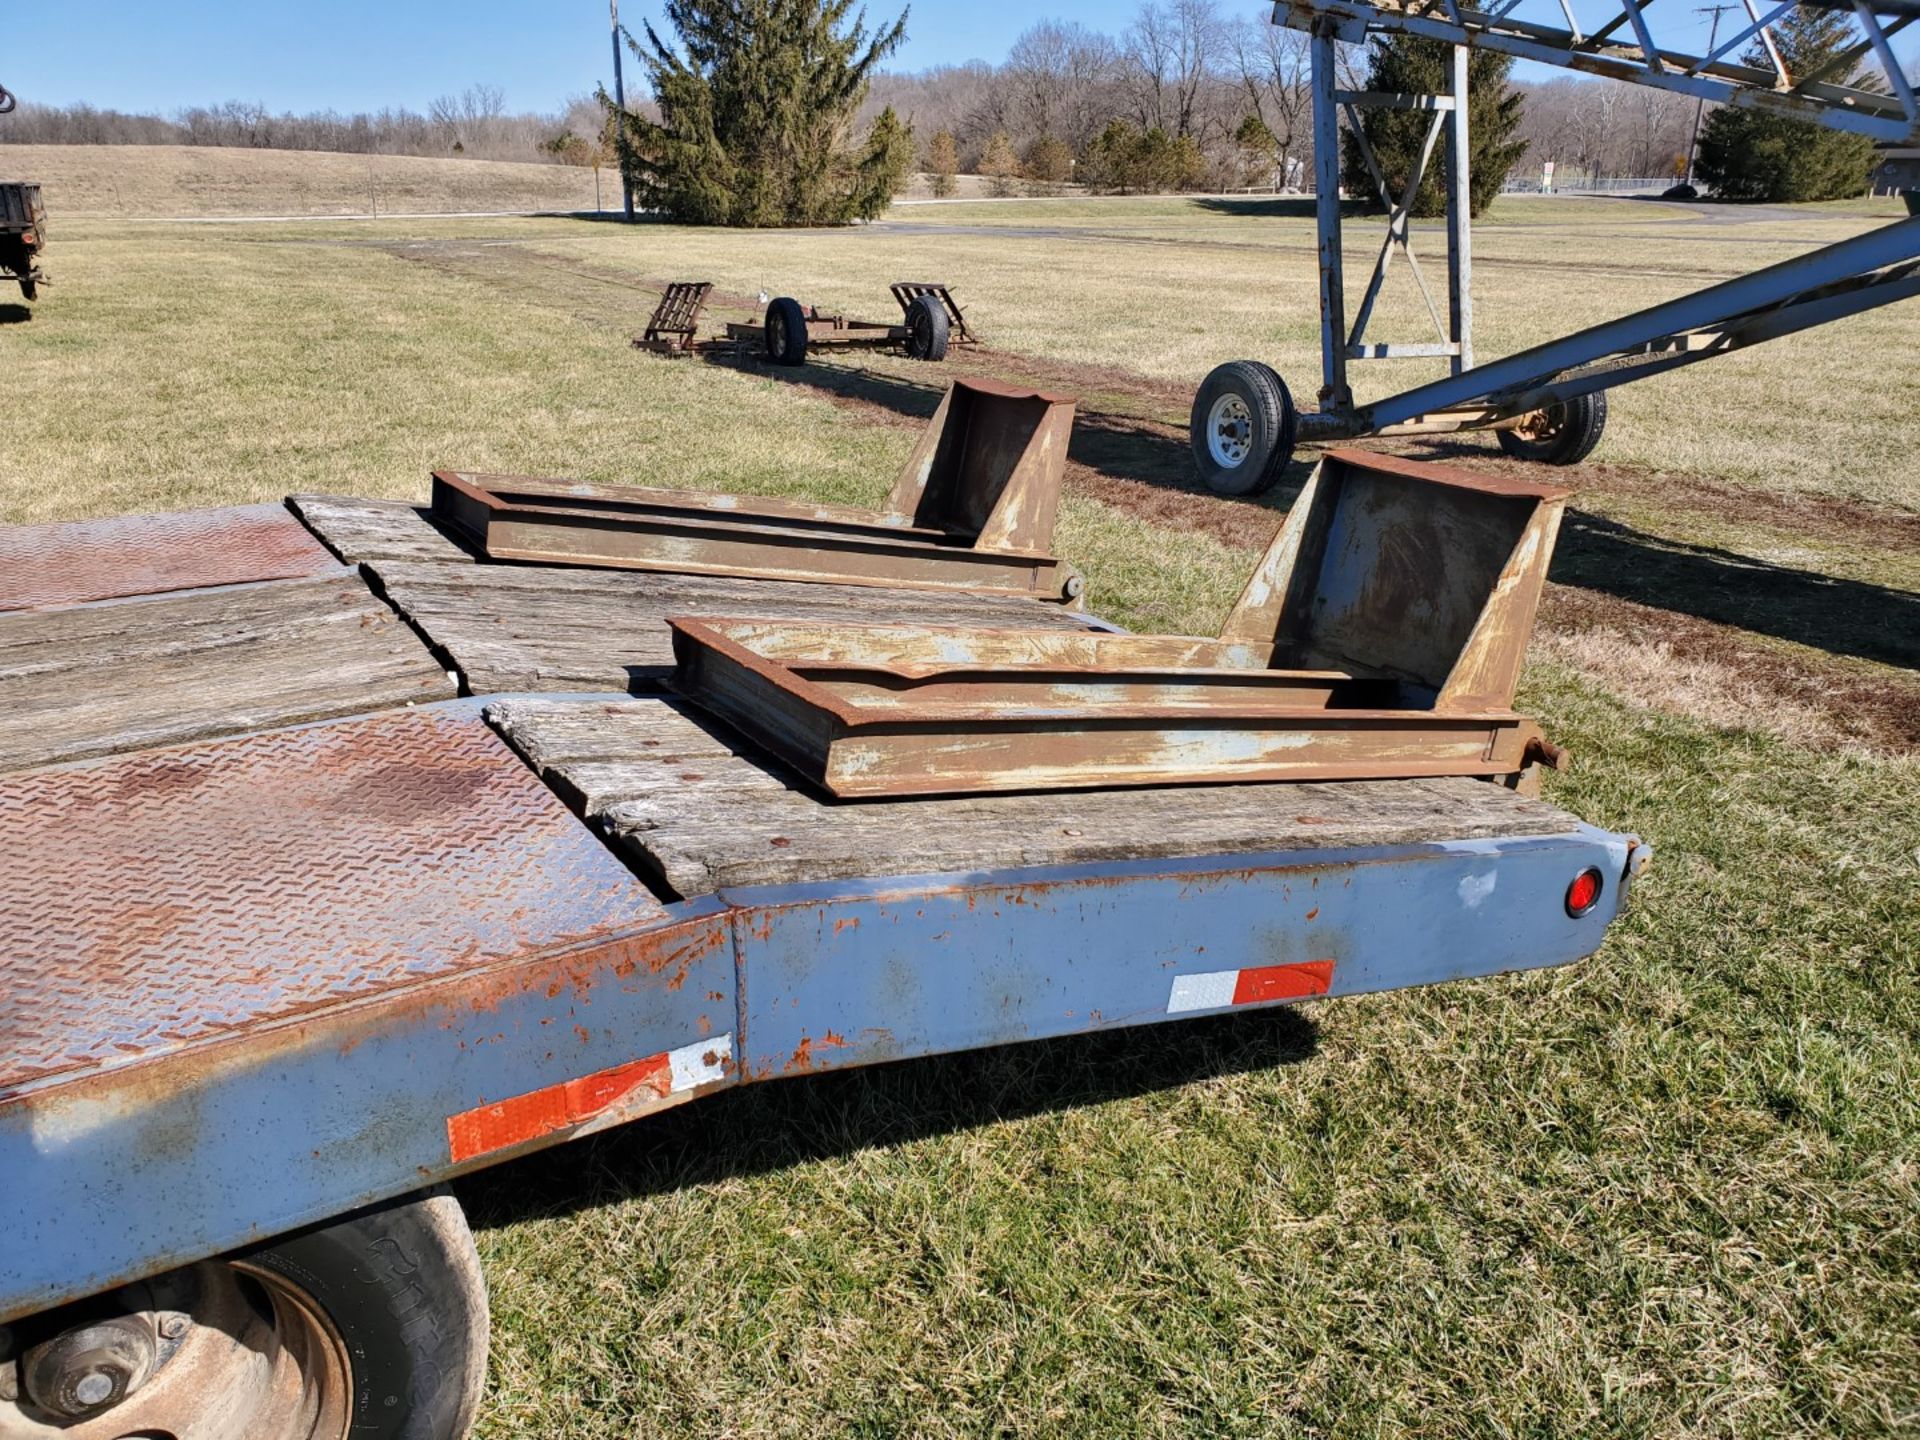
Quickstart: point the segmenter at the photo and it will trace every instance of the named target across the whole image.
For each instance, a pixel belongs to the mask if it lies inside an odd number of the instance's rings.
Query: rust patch
[[[812,1070],[817,1062],[814,1050],[845,1048],[849,1042],[838,1033],[828,1030],[818,1039],[803,1035],[792,1055],[783,1068],[783,1073],[802,1073]]]

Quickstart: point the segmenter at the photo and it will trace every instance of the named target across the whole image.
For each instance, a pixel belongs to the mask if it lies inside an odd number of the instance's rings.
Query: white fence
[[[1539,174],[1528,176],[1511,176],[1502,184],[1502,193],[1521,194],[1574,194],[1659,195],[1679,182],[1674,177],[1606,177],[1602,178],[1554,175],[1549,190]]]

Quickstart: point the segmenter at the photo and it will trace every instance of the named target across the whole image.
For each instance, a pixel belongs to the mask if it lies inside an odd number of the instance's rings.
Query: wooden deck
[[[489,706],[492,723],[575,810],[591,819],[629,863],[668,896],[697,896],[734,886],[1191,856],[1222,856],[1564,832],[1575,823],[1565,813],[1479,780],[1236,785],[835,803],[671,698],[620,698],[609,692],[656,693],[672,667],[667,615],[729,615],[831,621],[858,619],[1061,629],[1093,623],[1053,604],[1003,597],[478,562],[410,504],[298,496],[293,508],[347,565],[320,576],[0,615],[0,771],[254,731],[452,696],[456,689],[434,652],[456,666],[473,694],[538,694]]]
[[[507,699],[488,706],[488,719],[571,806],[596,822],[631,865],[672,895],[689,898],[736,886],[1158,858],[1330,849],[1566,832],[1574,822],[1563,812],[1485,781],[1464,779],[1181,787],[862,802],[832,802],[673,699],[576,700]]]
[[[885,619],[904,623],[1052,629],[1088,629],[1087,618],[1056,605],[1021,598],[892,588],[665,574],[584,567],[482,562],[433,523],[423,506],[325,496],[297,496],[290,502],[338,556],[364,565],[390,602],[420,628],[461,673],[473,694],[540,691],[648,691],[658,689],[674,668],[667,616],[731,616],[799,620]]]

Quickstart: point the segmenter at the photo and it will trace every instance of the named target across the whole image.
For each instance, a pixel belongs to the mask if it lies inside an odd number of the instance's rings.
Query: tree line
[[[1306,36],[1211,0],[1145,0],[1117,34],[1045,19],[1020,34],[1005,59],[898,73],[878,68],[902,40],[904,17],[867,31],[847,0],[671,0],[668,39],[649,29],[635,48],[654,98],[631,103],[622,125],[603,96],[578,98],[556,113],[508,113],[499,88],[477,84],[417,111],[276,113],[246,101],[186,108],[167,117],[25,102],[0,122],[0,142],[218,145],[596,164],[612,163],[625,133],[626,164],[643,197],[663,209],[719,223],[823,223],[874,212],[911,169],[929,174],[935,193],[953,193],[959,173],[985,175],[1000,194],[1076,185],[1109,192],[1309,187],[1313,170],[1310,71]],[[1498,144],[1475,144],[1481,188],[1554,162],[1558,178],[1677,177],[1686,167],[1696,109],[1686,96],[1584,76],[1515,84],[1495,58],[1475,58],[1476,125]],[[1729,198],[1803,198],[1860,192],[1871,157],[1865,145],[1795,122],[1723,110],[1709,115],[1700,176]],[[1370,51],[1341,47],[1342,85],[1400,84],[1413,74],[1433,78],[1437,53],[1378,41]],[[1777,33],[1803,59],[1837,47],[1853,21],[1837,12],[1806,10]],[[1349,191],[1372,194],[1365,166],[1350,153],[1342,165]],[[1404,150],[1392,117],[1367,122],[1375,143]]]
[[[0,124],[0,143],[36,144],[173,145],[330,151],[357,154],[466,157],[499,160],[544,161],[564,160],[549,145],[558,135],[583,125],[591,132],[598,111],[589,97],[574,101],[556,113],[509,112],[499,87],[479,83],[434,100],[424,113],[402,107],[349,115],[330,110],[300,113],[272,112],[259,103],[236,100],[183,108],[165,117],[81,104],[53,106],[23,100]]]

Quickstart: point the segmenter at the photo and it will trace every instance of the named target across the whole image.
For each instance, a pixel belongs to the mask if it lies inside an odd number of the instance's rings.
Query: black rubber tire
[[[1258,361],[1228,361],[1214,369],[1197,390],[1190,415],[1190,442],[1198,471],[1209,489],[1218,494],[1240,496],[1263,493],[1278,481],[1292,458],[1297,434],[1298,414],[1286,385],[1272,368]],[[1216,407],[1235,398],[1245,413],[1246,433],[1239,437],[1243,457],[1231,464],[1219,452],[1212,433]]]
[[[906,351],[911,358],[932,362],[943,361],[947,354],[950,336],[950,321],[945,309],[933,296],[921,295],[914,298],[907,310],[906,320],[910,333]]]
[[[1531,462],[1562,466],[1577,464],[1591,454],[1603,436],[1608,414],[1607,395],[1602,391],[1574,398],[1540,412],[1549,422],[1548,430],[1537,437],[1529,437],[1510,430],[1498,430],[1496,436],[1500,447],[1510,457]]]
[[[352,1440],[464,1440],[470,1430],[484,1385],[488,1327],[486,1291],[472,1237],[457,1200],[449,1193],[437,1192],[389,1202],[272,1242],[233,1258],[282,1276],[312,1299],[337,1329],[351,1357],[354,1412]]]
[[[772,363],[788,366],[798,366],[804,363],[807,349],[807,323],[804,309],[797,300],[789,297],[777,297],[769,305],[763,322],[767,357]]]

